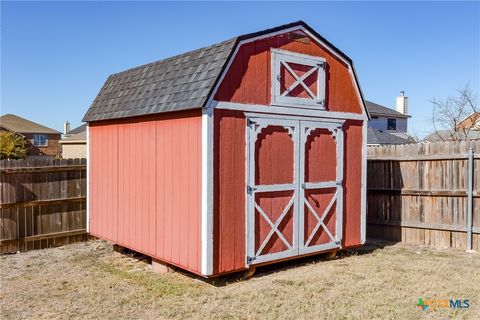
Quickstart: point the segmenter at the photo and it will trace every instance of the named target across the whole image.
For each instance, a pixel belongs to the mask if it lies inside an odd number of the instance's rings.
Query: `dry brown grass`
[[[439,318],[480,319],[480,255],[454,251],[443,251],[398,244],[384,247],[376,243],[345,254],[336,259],[327,261],[317,257],[260,270],[253,279],[243,281],[237,276],[220,279],[211,284],[181,273],[155,274],[147,263],[130,256],[113,252],[111,246],[101,240],[62,247],[0,257],[1,278],[0,307],[2,319],[64,319],[77,318],[100,319],[162,319],[166,318],[229,319],[398,319]],[[444,309],[426,313],[415,306],[418,297],[444,299],[455,298],[470,299],[471,308],[458,310]]]

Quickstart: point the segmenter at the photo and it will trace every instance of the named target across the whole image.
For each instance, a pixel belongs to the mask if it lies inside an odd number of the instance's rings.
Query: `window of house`
[[[388,118],[388,122],[387,127],[388,130],[396,131],[397,130],[396,125],[396,119],[392,118]]]
[[[371,116],[371,119],[378,119],[378,116]]]
[[[272,50],[272,104],[275,105],[312,107],[319,109],[325,109],[325,77],[326,61],[324,58],[305,55],[279,50]]]
[[[47,146],[48,144],[48,139],[47,135],[43,134],[35,134],[34,137],[34,146],[41,147]]]

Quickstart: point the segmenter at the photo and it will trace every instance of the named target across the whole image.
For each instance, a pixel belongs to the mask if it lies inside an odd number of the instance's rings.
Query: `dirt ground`
[[[90,241],[57,248],[34,251],[0,257],[1,284],[0,297],[1,319],[66,319],[77,318],[100,319],[238,319],[401,319],[436,318],[480,319],[480,254],[430,249],[399,244],[372,243],[356,251],[348,251],[331,260],[320,257],[310,258],[258,270],[254,277],[243,281],[240,276],[229,276],[210,283],[180,272],[161,274],[153,273],[150,265],[133,254],[122,254],[112,251],[112,246],[103,241]],[[440,308],[436,310],[424,311],[416,306],[419,297],[426,299],[469,299],[470,307],[466,309]]]

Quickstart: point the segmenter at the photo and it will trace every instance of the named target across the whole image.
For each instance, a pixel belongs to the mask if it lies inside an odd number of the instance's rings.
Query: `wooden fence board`
[[[470,147],[474,150],[473,237],[474,249],[479,247],[480,215],[480,141],[426,143],[390,146],[375,146],[367,148],[368,161],[367,168],[367,236],[372,237],[438,247],[466,248],[467,173],[468,151]]]
[[[25,160],[0,160],[0,254],[50,247],[87,239],[86,226],[86,159],[63,159],[59,160],[41,159],[29,159]]]

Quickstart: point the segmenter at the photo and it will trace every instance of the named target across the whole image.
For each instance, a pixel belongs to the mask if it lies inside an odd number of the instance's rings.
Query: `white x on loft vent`
[[[311,56],[280,50],[272,50],[272,105],[279,105],[297,107],[301,106],[319,109],[325,109],[325,77],[326,61],[324,58]]]

